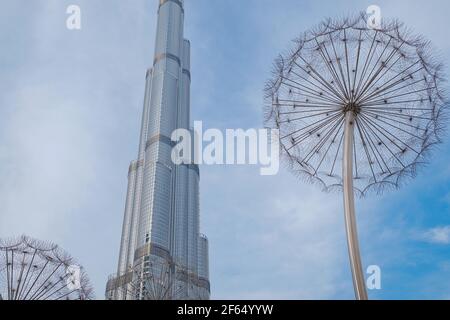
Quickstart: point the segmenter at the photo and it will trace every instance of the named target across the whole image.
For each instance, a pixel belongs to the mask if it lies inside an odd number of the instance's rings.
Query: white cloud
[[[430,243],[441,244],[450,244],[450,226],[445,226],[443,227],[438,227],[430,229],[425,231],[421,234],[421,238],[425,241]]]
[[[202,222],[210,239],[211,271],[213,291],[213,298],[233,299],[317,299],[352,298],[351,279],[348,264],[341,196],[323,193],[315,187],[303,183],[284,170],[276,177],[262,177],[258,175],[258,169],[249,167],[233,168],[202,167],[202,184],[201,195],[204,204],[202,208]],[[232,205],[223,205],[231,200]]]
[[[65,25],[67,1],[37,0],[32,3],[23,0],[7,3],[0,13],[0,39],[8,41],[0,55],[0,60],[7,62],[1,66],[0,81],[2,88],[0,115],[0,237],[17,236],[24,233],[40,239],[56,242],[78,260],[86,269],[96,289],[97,297],[102,298],[108,273],[113,272],[116,266],[124,202],[128,164],[137,152],[138,134],[143,97],[145,69],[153,62],[151,56],[157,3],[141,0],[135,0],[132,6],[122,1],[81,1],[83,27],[81,31],[68,31]]]
[[[16,108],[6,119],[0,141],[3,149],[0,191],[0,199],[2,206],[0,231],[5,235],[15,235],[22,233],[36,234],[42,236],[51,234],[53,229],[65,230],[68,226],[61,222],[62,217],[68,218],[73,210],[77,210],[86,198],[86,186],[94,180],[95,157],[92,133],[87,124],[86,114],[68,99],[57,95],[43,85],[29,88],[23,88],[13,96]]]

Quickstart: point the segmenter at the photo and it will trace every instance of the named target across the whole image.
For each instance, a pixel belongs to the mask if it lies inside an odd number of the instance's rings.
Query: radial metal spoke
[[[68,288],[68,284],[65,282],[67,282],[68,274],[65,275],[59,278],[59,280],[46,289],[46,291],[38,295],[34,300],[47,300],[51,297],[57,294],[64,289]],[[52,290],[62,282],[64,282],[64,284],[54,291],[50,291]]]
[[[350,74],[349,59],[349,53],[347,44],[348,40],[347,36],[346,29],[344,29],[344,40],[345,52],[346,64],[347,76],[348,90],[349,100],[352,101],[353,101],[353,90],[351,86]]]
[[[406,110],[417,111],[427,111],[432,112],[433,110],[429,108],[413,108],[403,107],[399,108],[387,107],[381,107],[377,106],[379,107],[364,107],[364,110],[369,110],[373,111],[382,110],[394,111],[398,110],[398,112],[401,112]]]
[[[390,90],[391,91],[386,92],[382,95],[376,95],[369,99],[363,100],[360,103],[362,104],[368,101],[375,99],[375,100],[379,97],[386,96],[392,93],[400,92],[401,90],[406,88],[410,86],[412,86],[424,81],[424,79],[420,79],[420,80],[410,83],[407,84],[402,87]]]
[[[396,73],[391,79],[386,81],[381,87],[375,89],[375,91],[368,93],[368,95],[361,98],[358,102],[359,104],[363,104],[366,100],[370,99],[375,95],[379,95],[388,90],[405,81],[404,79],[412,76],[418,72],[422,71],[425,68],[421,67],[404,77],[392,83],[391,82],[399,77],[405,72],[409,70],[411,68],[418,64],[418,62],[417,62],[410,66],[402,72],[400,73]],[[384,75],[380,77],[381,80]],[[375,85],[376,83],[372,84]]]
[[[333,108],[334,107],[326,106],[322,106],[314,105],[316,106],[308,105],[304,105],[293,103],[274,103],[273,106],[276,107],[282,108],[283,107],[290,108],[287,110],[298,109],[308,109],[303,111],[306,112],[320,112],[326,110],[336,110],[337,106]],[[282,115],[282,112],[278,113]],[[285,112],[289,112],[287,111],[282,111]],[[314,111],[309,111],[312,110]]]
[[[386,97],[385,99],[375,100],[370,100],[363,104],[360,105],[366,106],[364,105],[369,105],[373,103],[389,102],[390,99],[399,98],[397,97],[402,97],[410,95],[416,95],[421,92],[428,91],[435,89],[437,89],[434,87],[429,87],[431,88],[426,88],[413,91],[405,93],[400,94],[393,96]]]
[[[333,119],[328,119],[327,118],[316,121],[304,127],[299,128],[299,129],[289,133],[289,134],[286,135],[281,137],[280,139],[282,140],[292,136],[302,131],[307,130],[314,126],[319,125],[338,117],[338,115],[335,116],[331,118]]]
[[[334,144],[339,133],[343,127],[344,123],[343,118],[345,117],[342,117],[342,119],[340,122],[340,124],[333,138],[329,143],[329,145],[326,151],[323,155],[315,171],[314,175],[316,175],[321,166],[325,159],[333,144]],[[325,140],[324,145],[326,142]]]
[[[299,82],[286,77],[284,77],[283,80],[288,80],[289,81],[295,84],[296,86],[289,84],[287,84],[283,81],[282,82],[282,83],[292,87],[301,91],[304,91],[311,95],[310,96],[310,97],[314,97],[315,99],[324,100],[337,104],[341,104],[342,102],[338,100],[337,101],[335,97],[328,95],[323,89],[318,91],[316,91],[312,88],[303,84],[299,83]],[[304,95],[303,93],[299,93],[299,94]]]
[[[334,100],[329,99],[323,95],[317,94],[316,96],[316,93],[309,94],[301,93],[296,93],[294,94],[300,95],[305,97],[314,99],[321,100],[321,102],[325,101],[329,103],[335,104],[339,104],[341,103]],[[287,86],[301,91],[302,89],[293,85],[283,82],[281,82]],[[303,91],[306,91],[307,93],[311,93],[305,90]],[[294,92],[292,92],[292,96],[294,93]]]
[[[322,58],[324,63],[327,67],[331,74],[333,79],[337,86],[336,90],[339,92],[340,89],[340,95],[343,95],[343,100],[348,99],[343,85],[335,68],[331,58],[325,46],[322,50],[322,47],[318,42],[316,38],[316,42],[320,52],[320,54]]]
[[[374,75],[373,76],[373,72],[377,69],[376,68],[384,54],[389,47],[390,44],[392,40],[392,38],[390,38],[383,50],[374,64],[370,72],[367,77],[367,80],[363,81],[363,83],[361,87],[361,91],[356,98],[356,100],[358,100],[360,96],[364,94],[364,93],[368,88],[376,79],[377,77],[389,62],[390,60],[395,54],[396,49],[393,49],[389,55],[387,60],[380,65]]]
[[[23,283],[24,283],[21,289],[19,295],[18,293],[19,300],[23,300],[21,299],[21,295],[23,291],[27,284],[27,280],[29,275],[29,273],[33,264],[35,257],[36,257],[37,249],[35,249],[35,250],[32,257],[31,261],[29,263],[28,267]]]
[[[297,114],[314,113],[320,112],[324,114],[325,114],[329,113],[326,111],[337,111],[336,108],[323,108],[325,109],[313,110],[300,110],[292,111],[280,112],[279,115],[286,115]],[[294,110],[296,109],[294,106]]]
[[[9,267],[10,265],[8,253],[9,250],[7,248],[5,251],[6,258],[6,262],[7,278],[6,283],[7,281],[7,290],[8,300],[11,300],[11,289],[10,272]]]
[[[56,265],[56,266],[50,274],[41,284],[36,290],[34,294],[30,297],[30,300],[35,300],[35,297],[39,295],[40,295],[41,292],[45,292],[46,289],[44,288],[47,283],[53,276],[57,271],[63,264],[62,261],[60,264]]]
[[[414,126],[410,123],[406,123],[398,120],[398,119],[394,121],[398,124],[402,124],[403,125],[417,130],[420,131],[425,134],[427,130],[419,127]],[[383,115],[379,113],[376,113],[375,117],[376,117],[388,120],[392,118]],[[366,113],[367,111],[363,112]],[[397,118],[399,117],[394,117]]]
[[[345,97],[348,102],[350,100],[350,96],[349,91],[346,84],[345,79],[345,78],[341,63],[341,58],[339,57],[338,56],[334,42],[333,37],[332,39],[331,34],[329,34],[329,39],[330,37],[332,47],[337,64],[339,69],[340,77],[339,79],[339,75],[338,73],[338,78],[343,87],[342,89]]]
[[[25,264],[26,255],[27,254],[23,253],[22,260],[20,266],[20,271],[19,276],[17,280],[17,285],[14,297],[14,300],[18,300],[18,296],[22,282],[23,273],[24,273],[26,265]]]
[[[309,84],[314,84],[314,85],[322,88],[330,94],[334,96],[338,99],[345,99],[340,96],[339,92],[324,79],[323,79],[319,73],[314,70],[308,70],[304,67],[303,67],[296,61],[294,61],[293,64],[311,78],[312,80],[304,80]],[[312,82],[313,79],[317,83]],[[303,76],[302,78],[299,79],[303,79]]]
[[[356,99],[355,93],[356,95],[355,89],[356,91],[356,81],[358,74],[360,59],[361,53],[362,37],[362,30],[360,30],[358,41],[358,46],[357,53],[356,64],[355,68],[354,73],[352,88],[352,97],[351,102],[355,102],[356,101],[355,97]]]
[[[31,293],[33,289],[35,289],[34,287],[39,280],[41,280],[40,278],[44,271],[48,265],[50,261],[47,260],[44,266],[41,270],[39,274],[35,279],[33,283],[25,295],[24,300],[26,300],[26,299],[30,293]]]
[[[344,136],[344,132],[342,132],[342,133],[339,144],[338,145],[336,152],[331,169],[329,176],[333,176],[334,171],[338,156],[340,151],[341,151],[341,147],[343,142]]]
[[[366,72],[368,67],[369,60],[371,60],[370,57],[372,53],[373,48],[376,41],[376,39],[378,35],[378,31],[376,31],[372,40],[372,43],[367,56],[365,60],[364,66],[356,88],[355,95],[358,96],[359,96],[360,88],[362,84],[362,82],[365,77]]]
[[[395,55],[404,43],[403,43],[398,47],[394,48],[389,55],[387,60],[381,64],[377,71],[373,77],[371,77],[374,70],[375,70],[376,64],[378,64],[384,54],[384,50],[383,52],[374,66],[374,67],[369,75],[367,80],[365,84],[362,87],[361,91],[358,95],[356,99],[357,101],[360,100],[361,96],[363,96],[365,92],[371,88],[372,84],[376,83],[376,81],[379,75],[387,66],[391,60]],[[391,37],[388,44],[389,44],[392,39]],[[386,46],[385,51],[387,48]]]
[[[330,92],[334,93],[336,96],[338,98],[344,101],[345,101],[345,97],[346,96],[342,97],[340,92],[339,94],[339,91],[336,91],[334,87],[330,86],[328,82],[321,76],[319,72],[318,72],[311,66],[309,66],[309,67],[311,71],[311,72],[308,72],[307,70],[304,71],[308,74],[314,79],[319,82],[330,90]],[[312,72],[317,78],[313,77],[311,74],[311,73]],[[296,62],[294,63],[301,68]],[[303,60],[303,58],[301,57],[299,58]],[[316,80],[318,79],[316,78],[321,79],[320,80]]]
[[[305,141],[318,131],[331,125],[339,120],[339,114],[335,116],[333,120],[328,122],[324,121],[319,125],[318,125],[311,130],[309,130],[296,137],[292,136],[291,137],[292,146],[286,150],[288,151],[288,152],[296,146]]]
[[[11,273],[10,285],[11,295],[10,293],[11,300],[14,300],[14,293],[15,289],[14,284],[14,252],[16,251],[11,251],[12,255],[11,260],[11,268],[10,275]]]
[[[369,112],[366,113],[364,113],[372,118],[376,119],[376,120],[394,128],[395,129],[405,133],[415,138],[420,139],[422,138],[418,136],[411,132],[401,128],[393,124],[378,118],[377,119],[377,115]]]
[[[417,154],[419,154],[421,153],[417,151],[411,147],[410,146],[407,142],[405,142],[396,136],[391,133],[387,130],[378,124],[374,121],[373,121],[368,118],[363,116],[364,118],[365,119],[376,127],[378,128],[379,132],[380,132],[388,139],[388,135],[391,136],[390,142],[391,141],[400,151],[404,152],[405,148],[400,146],[393,141],[397,140],[402,143],[405,147],[411,150]],[[386,135],[384,133],[388,134]]]
[[[286,106],[294,107],[315,108],[330,108],[330,107],[334,108],[338,108],[339,106],[335,104],[331,104],[315,102],[308,101],[308,102],[296,100],[280,100],[278,101],[287,102],[283,104],[278,103],[274,103],[273,106],[281,105],[281,106],[285,105]],[[287,104],[287,103],[291,103],[292,104]]]
[[[341,98],[334,93],[333,92],[329,92],[329,87],[328,89],[325,85],[324,87],[321,83],[318,84],[321,84],[320,86],[314,82],[309,80],[295,72],[296,71],[291,70],[290,73],[291,73],[298,77],[298,81],[302,80],[306,82],[306,84],[311,85],[317,89],[318,89],[319,92],[323,92],[325,96],[329,97],[331,99],[337,99],[336,101],[340,103],[342,103],[342,102]],[[312,91],[315,91],[313,88]]]
[[[391,170],[388,164],[387,165],[387,161],[381,152],[380,148],[377,147],[377,145],[373,139],[374,139],[370,133],[370,129],[369,126],[359,119],[358,118],[358,122],[362,132],[366,138],[366,140],[371,151],[377,163],[377,165],[380,169],[380,173],[382,174],[387,172],[390,174],[392,174]],[[371,166],[371,170],[373,170],[373,166]],[[374,165],[374,162],[369,163]],[[375,180],[376,182],[376,177]]]
[[[30,276],[25,284],[23,291],[23,292],[21,292],[20,300],[25,300],[26,296],[22,295],[22,293],[24,292],[28,292],[28,289],[31,287],[29,286],[32,280],[35,277],[36,269],[38,269],[33,266],[33,268],[31,272]]]
[[[401,104],[407,104],[417,102],[422,102],[425,100],[423,99],[410,99],[412,100],[395,101],[393,102],[387,101],[383,103],[375,103],[365,104],[361,105],[361,107],[376,106],[396,105]]]
[[[361,125],[359,119],[355,119],[356,124],[356,128],[357,127],[360,139],[362,142],[364,152],[371,172],[375,182],[377,181],[377,180],[373,166],[373,162],[368,147],[368,143],[370,147],[370,142],[368,142],[367,137],[366,137]],[[380,164],[376,155],[372,150],[374,157],[375,157],[377,162],[380,167],[381,171],[383,171],[383,170]]]
[[[375,110],[364,110],[363,113],[368,112],[378,115],[388,115],[395,118],[399,118],[404,119],[406,118],[410,120],[411,121],[415,119],[430,121],[432,120],[432,118],[424,117],[421,115],[406,114],[400,113],[395,113],[387,111],[381,110],[373,111]]]
[[[341,114],[337,114],[329,119],[323,119],[310,130],[304,131],[301,135],[295,136],[292,134],[289,135],[292,139],[297,144],[304,141],[306,139],[325,127],[338,120],[340,115]],[[312,126],[307,126],[303,128],[306,129],[310,129],[311,127]]]
[[[362,122],[367,124],[368,128],[373,134],[382,144],[403,168],[407,168],[406,167],[403,162],[399,159],[396,153],[390,149],[383,138],[382,140],[378,134],[379,133],[386,138],[388,142],[392,143],[395,146],[400,150],[404,150],[401,148],[390,139],[382,132],[378,130],[376,132],[375,130],[367,119],[363,116],[361,118]]]
[[[319,141],[305,157],[304,162],[308,163],[314,155],[315,154],[320,151],[323,146],[327,140],[329,138],[342,122],[344,117],[342,115],[342,118],[337,121],[334,125],[329,128],[325,129],[328,130],[325,134],[321,135],[321,139]]]
[[[319,113],[312,115],[305,116],[292,119],[284,120],[285,121],[280,121],[280,124],[289,122],[293,122],[307,119],[325,115],[328,116],[330,115],[328,114],[333,114],[337,112],[341,112],[340,110],[336,110],[334,111],[328,111]]]
[[[372,89],[373,89],[376,84],[381,80],[382,80],[387,73],[392,70],[392,67],[399,61],[401,57],[399,57],[392,63],[393,64],[389,67],[386,66],[384,72],[382,69],[379,76],[373,81],[371,83],[367,88],[364,93],[360,93],[357,99],[354,100],[357,101],[358,104],[360,104],[362,99],[364,99],[369,95],[373,93],[373,91],[368,91]],[[380,88],[375,88],[375,91],[379,89]]]

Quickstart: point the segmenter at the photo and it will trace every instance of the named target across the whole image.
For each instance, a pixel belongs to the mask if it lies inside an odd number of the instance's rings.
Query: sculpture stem
[[[347,111],[345,117],[345,124],[343,158],[343,189],[344,201],[345,223],[346,228],[348,249],[353,281],[356,300],[368,300],[368,296],[365,284],[365,281],[360,254],[357,230],[357,225],[355,213],[355,207],[353,183],[353,166],[354,148],[353,150],[354,139],[355,115],[353,111]]]

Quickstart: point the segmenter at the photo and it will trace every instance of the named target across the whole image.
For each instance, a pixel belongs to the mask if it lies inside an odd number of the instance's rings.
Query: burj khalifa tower
[[[183,38],[184,10],[184,0],[159,0],[157,31],[153,67],[147,71],[144,103],[138,155],[137,160],[131,162],[128,175],[128,185],[117,273],[109,278],[106,290],[106,298],[114,300],[144,300],[195,299],[200,300],[209,299],[210,293],[208,251],[208,239],[200,233],[199,220],[199,167],[194,164],[175,165],[170,158],[174,144],[170,137],[175,129],[190,129],[190,42]]]

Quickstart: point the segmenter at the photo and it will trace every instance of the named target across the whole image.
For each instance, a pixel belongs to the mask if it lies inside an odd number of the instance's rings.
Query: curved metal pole
[[[368,300],[368,296],[365,284],[365,279],[362,266],[360,254],[355,213],[353,182],[353,154],[355,118],[355,115],[353,111],[347,111],[345,117],[344,147],[343,152],[343,189],[344,201],[345,221],[348,249],[356,300]]]

